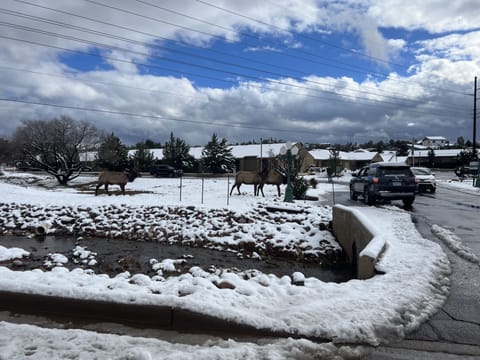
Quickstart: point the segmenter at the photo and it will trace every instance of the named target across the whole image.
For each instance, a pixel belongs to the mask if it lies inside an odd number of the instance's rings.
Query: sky
[[[157,339],[145,333],[138,337],[126,337],[89,330],[46,329],[39,326],[17,324],[0,320],[0,353],[8,358],[25,358],[47,359],[54,357],[153,359],[161,358],[186,359],[193,350],[198,358],[265,359],[305,358],[318,358],[320,352],[327,358],[345,358],[366,350],[351,344],[369,344],[375,346],[402,338],[439,310],[449,294],[449,260],[439,244],[423,238],[417,231],[409,213],[394,206],[342,208],[352,211],[374,236],[370,244],[362,252],[375,255],[386,244],[386,249],[375,268],[384,274],[365,280],[353,279],[343,283],[324,282],[297,272],[280,276],[254,271],[247,276],[231,271],[208,271],[193,265],[188,273],[164,277],[165,273],[175,267],[175,259],[157,258],[149,262],[161,271],[153,276],[123,272],[111,277],[95,270],[95,248],[75,249],[50,254],[48,269],[13,271],[4,266],[0,267],[0,289],[4,290],[145,305],[170,305],[261,328],[291,331],[298,335],[298,339],[271,339],[265,343],[207,337],[193,346],[179,340]],[[279,206],[274,187],[270,186],[265,198],[253,197],[251,187],[232,197],[229,205],[224,204],[228,179],[207,179],[204,184],[205,204],[200,203],[199,191],[185,191],[185,199],[178,201],[178,179],[140,178],[129,184],[127,190],[136,192],[123,196],[94,196],[71,187],[51,187],[55,180],[44,175],[32,177],[21,173],[6,172],[0,179],[0,190],[5,196],[0,210],[1,230],[16,228],[35,228],[40,218],[48,225],[49,235],[71,225],[72,216],[80,227],[101,232],[106,220],[110,223],[120,220],[120,231],[128,232],[134,226],[139,232],[142,226],[152,231],[163,226],[158,217],[137,215],[157,212],[164,221],[176,213],[198,211],[204,223],[199,227],[199,217],[177,228],[187,237],[194,229],[198,237],[217,243],[231,243],[249,240],[262,245],[259,235],[273,230],[273,241],[287,245],[297,243],[303,238],[310,242],[310,247],[332,239],[325,232],[316,230],[320,218],[327,221],[331,218],[331,207],[321,205],[332,185],[325,183],[312,190],[319,198],[319,203],[297,201],[287,207],[305,211],[301,214],[277,213],[264,215],[258,221],[237,225],[243,228],[230,235],[225,230],[232,225],[232,216],[221,217],[221,213],[228,209],[248,219],[264,205]],[[452,249],[474,256],[456,235],[434,223],[432,227]],[[18,259],[28,261],[25,256],[29,249],[22,249],[20,244],[14,248],[0,247],[0,259]],[[90,265],[69,270],[66,263],[74,261],[76,252],[87,255]],[[309,335],[327,338],[332,342],[318,343],[308,340]],[[233,286],[227,289],[221,289],[211,284],[227,281]],[[90,177],[79,177],[72,184],[91,183]],[[191,182],[185,188],[200,186],[200,179],[184,179]],[[292,278],[303,279],[303,287],[292,284]],[[302,227],[309,227],[308,236],[300,234]],[[346,186],[337,185],[339,191],[348,191]],[[162,196],[162,204],[158,205],[158,196]]]
[[[79,120],[88,120],[107,133],[114,132],[126,145],[149,139],[163,144],[172,132],[192,146],[204,146],[214,133],[232,144],[263,139],[273,139],[309,143],[337,143],[418,139],[428,136],[444,136],[453,143],[461,136],[472,140],[474,79],[480,72],[480,9],[476,0],[429,0],[407,3],[397,0],[343,0],[339,1],[299,0],[227,1],[223,0],[114,0],[3,0],[0,6],[0,137],[10,137],[23,120],[50,119],[64,115]]]

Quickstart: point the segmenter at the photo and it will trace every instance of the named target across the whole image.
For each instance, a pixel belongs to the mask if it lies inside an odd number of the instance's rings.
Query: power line
[[[251,126],[232,123],[222,123],[202,121],[170,117],[159,115],[150,115],[111,110],[91,108],[76,106],[63,105],[43,102],[26,100],[6,98],[0,97],[0,101],[45,106],[75,110],[89,111],[93,112],[125,116],[145,118],[164,120],[186,123],[190,123],[204,125],[245,129],[264,130],[272,132],[287,132],[315,134],[315,131],[307,130],[300,130],[284,129],[265,127]]]
[[[195,0],[198,2],[211,7],[251,21],[285,32],[291,34],[290,30],[281,27],[270,23],[265,22],[243,14],[231,10],[202,0]],[[390,65],[394,65],[399,67],[406,68],[404,65],[397,64],[386,61],[377,57],[372,56],[356,51],[330,43],[320,39],[310,37],[299,33],[298,36],[307,39],[315,41],[334,48],[370,59]],[[145,1],[139,0],[135,0],[137,1],[146,3]],[[91,1],[87,0],[85,1]]]
[[[188,27],[176,24],[152,17],[98,2],[91,0],[83,0],[93,4],[136,16],[162,23],[172,26],[210,36],[224,41],[223,37],[210,33],[193,29]],[[36,4],[23,0],[13,0],[17,2],[50,10],[89,20],[106,24],[112,26],[120,27],[120,26],[82,16],[56,9]],[[235,30],[224,27],[190,16],[162,7],[144,1],[136,0],[142,3],[189,18],[205,23],[211,26],[215,26],[232,32],[237,33]],[[319,62],[289,54],[279,54],[315,63],[319,63]],[[363,74],[363,72],[323,63],[320,64],[342,69]],[[293,49],[296,51],[302,52],[312,56],[326,59],[332,61],[327,58],[322,57],[315,54],[306,52],[299,49]],[[464,93],[453,90],[436,87],[433,87],[441,90],[464,95]],[[372,72],[374,74],[388,78],[389,74],[384,74]],[[354,65],[343,63],[347,65],[347,66],[362,69],[366,69]],[[411,84],[411,82],[399,79],[397,81],[402,83]],[[249,34],[239,33],[251,37],[259,40],[259,37],[253,36]],[[168,40],[169,39],[151,34],[148,35]],[[129,28],[121,27],[130,31],[141,32]],[[415,82],[416,85],[423,87],[424,85]],[[242,58],[252,62],[253,60],[243,57]],[[342,63],[341,61],[335,60],[335,63]],[[385,96],[387,95],[375,94],[377,96]],[[290,69],[289,71],[299,72],[298,71]],[[272,64],[268,64],[268,66],[276,66]],[[413,101],[411,100],[405,99],[408,101]],[[227,54],[220,52],[224,55]]]
[[[66,39],[84,43],[98,47],[109,48],[147,57],[153,57],[163,61],[171,62],[183,65],[198,67],[210,71],[219,72],[242,77],[262,82],[266,82],[295,88],[305,90],[311,90],[317,92],[335,95],[336,96],[347,97],[369,101],[363,105],[373,105],[372,103],[386,104],[398,106],[400,104],[383,100],[378,100],[358,97],[351,95],[338,93],[333,91],[318,89],[284,82],[270,79],[264,79],[259,77],[221,69],[214,68],[207,66],[178,60],[165,57],[160,57],[141,52],[96,42],[71,36],[51,32],[43,30],[5,22],[0,22],[0,25],[22,29],[23,30]],[[125,60],[76,50],[35,42],[28,41],[14,38],[9,38],[13,40],[29,42],[34,44],[90,55],[117,61],[130,62]],[[197,74],[192,75],[219,81],[225,81],[220,79]],[[158,66],[143,64],[130,61],[133,64],[158,68]],[[342,99],[335,99],[327,98],[331,101],[342,101]],[[284,89],[274,88],[273,91],[280,91]],[[181,72],[179,70],[168,69],[168,71],[172,71]],[[298,95],[306,95],[302,94],[295,93]],[[362,102],[356,102],[362,105]],[[410,110],[414,112],[419,110]],[[226,81],[234,83],[233,81]]]
[[[164,49],[181,54],[226,65],[237,67],[244,69],[282,77],[286,76],[286,75],[239,64],[223,61],[216,59],[166,47],[130,39],[112,34],[86,28],[61,22],[38,17],[32,15],[0,9],[0,13],[7,13],[7,14],[46,23],[69,28],[92,34],[106,37],[127,42],[152,48]],[[370,91],[353,89],[349,87],[344,87],[350,91],[398,100],[399,99],[412,103],[412,105],[420,104],[420,101],[403,98],[371,92]],[[44,30],[3,22],[3,25],[7,26],[20,28],[27,31],[39,32],[53,36],[66,38],[66,35],[61,35],[57,33],[48,32],[44,32]],[[294,77],[289,77],[301,82],[311,83],[317,85],[324,85],[336,89],[336,86],[322,82]],[[78,41],[78,38],[69,38]],[[89,41],[83,39],[81,41]],[[162,57],[164,60],[166,57]]]
[[[126,60],[104,55],[66,48],[58,46],[46,44],[34,41],[16,38],[0,35],[0,38],[3,38],[51,48],[100,58],[151,68],[195,76],[212,80],[236,84],[236,81],[220,79],[202,74],[193,73],[151,64],[147,64],[131,60]],[[268,89],[274,91],[320,99],[328,100],[330,102],[344,102],[352,103],[352,102],[341,98],[333,97],[335,98],[302,93],[298,93],[278,88],[273,88],[249,83],[249,86],[256,87],[262,89]],[[371,100],[372,102],[376,102],[380,104],[374,104],[366,102],[362,102],[357,100],[354,104],[380,107],[390,105],[400,106],[402,104],[389,102],[378,100]],[[310,90],[310,88],[290,84],[271,80],[266,82],[274,83],[306,90]],[[320,92],[342,97],[351,97],[359,99],[353,96],[342,94],[324,90],[312,89]],[[435,114],[431,111],[424,111],[409,109],[409,112],[423,114]],[[109,47],[115,49],[115,48],[132,53],[146,56],[147,54],[116,47]],[[85,40],[86,43],[93,45],[103,45],[98,43]],[[222,70],[214,69],[214,71],[221,72],[226,72]],[[256,78],[257,80],[266,81],[266,80],[260,78]],[[236,75],[250,77],[246,75],[238,74]],[[445,116],[445,112],[438,114],[444,116]],[[172,60],[174,62],[178,61]]]
[[[85,1],[100,6],[140,17],[177,27],[186,30],[206,35],[224,41],[223,37],[214,34],[169,22],[134,12],[98,2],[93,0],[83,0]],[[223,29],[226,29],[236,34],[237,33],[260,40],[259,36],[254,36],[240,32],[215,24],[187,15],[152,4],[145,1],[135,0],[163,10],[172,12],[185,17],[199,21],[203,23]],[[293,49],[293,51],[303,53],[316,58],[327,59],[325,60],[332,61],[328,58],[299,49]],[[314,60],[296,56],[291,54],[281,53],[278,55],[286,56],[314,63],[319,63]],[[336,64],[340,63],[350,67],[366,70],[370,72],[370,70],[363,67],[358,66],[342,62],[337,59],[335,61]],[[461,95],[466,95],[465,93],[450,89],[429,86],[433,88],[454,93]],[[353,53],[354,54],[358,55],[359,53],[353,50],[340,47],[336,45],[331,45],[333,46]],[[371,72],[373,74],[388,78],[389,74],[375,72]],[[410,85],[413,81],[397,80]],[[338,68],[343,68],[333,65],[329,65],[321,62],[320,64]],[[348,69],[344,69],[346,70],[363,74],[366,73]],[[214,7],[216,6],[203,1],[198,1]],[[421,83],[413,82],[417,85],[424,87]],[[323,40],[316,39],[312,39],[321,43]],[[299,34],[299,36],[307,38],[305,35]],[[13,1],[26,2],[23,0],[15,0]],[[292,35],[294,35],[287,30],[283,30]],[[275,26],[270,24],[271,27],[275,28]],[[225,9],[218,7],[220,9],[226,10]],[[240,13],[239,16],[243,16]]]

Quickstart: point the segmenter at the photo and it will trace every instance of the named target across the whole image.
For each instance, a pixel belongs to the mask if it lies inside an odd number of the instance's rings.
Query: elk
[[[276,185],[277,187],[278,192],[278,196],[281,196],[280,185],[284,183],[285,183],[284,178],[284,176],[278,171],[274,169],[269,169],[271,170],[264,170],[261,174],[262,181],[261,182],[258,187],[257,193],[260,192],[262,193],[262,196],[264,196],[263,190],[263,186],[266,184]]]
[[[129,182],[133,182],[138,175],[136,171],[115,172],[111,171],[104,171],[99,173],[99,175],[95,191],[95,195],[98,196],[98,190],[103,184],[107,194],[109,194],[108,189],[108,185],[119,185],[121,189],[123,195],[125,195],[125,185]]]
[[[231,189],[230,194],[231,195],[235,187],[237,188],[238,194],[240,194],[240,190],[239,189],[242,184],[253,184],[254,186],[254,196],[258,195],[258,188],[262,181],[261,173],[256,172],[252,171],[238,171],[235,176],[235,182]]]

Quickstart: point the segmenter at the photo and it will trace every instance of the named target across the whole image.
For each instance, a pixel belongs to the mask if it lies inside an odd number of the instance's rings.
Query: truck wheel
[[[352,187],[350,187],[350,199],[354,201],[356,201],[358,198],[357,194],[354,191]]]
[[[375,204],[375,197],[371,195],[368,189],[369,188],[365,188],[363,198],[364,196],[364,202],[365,204],[370,206]]]
[[[405,207],[411,207],[415,199],[415,197],[411,197],[403,199],[404,208]]]

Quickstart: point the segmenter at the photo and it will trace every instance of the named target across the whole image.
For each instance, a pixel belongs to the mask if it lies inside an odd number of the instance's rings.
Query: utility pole
[[[477,159],[476,142],[476,123],[477,105],[476,107],[477,101],[477,77],[475,77],[474,80],[474,97],[473,116],[473,152],[473,159],[475,160]]]

